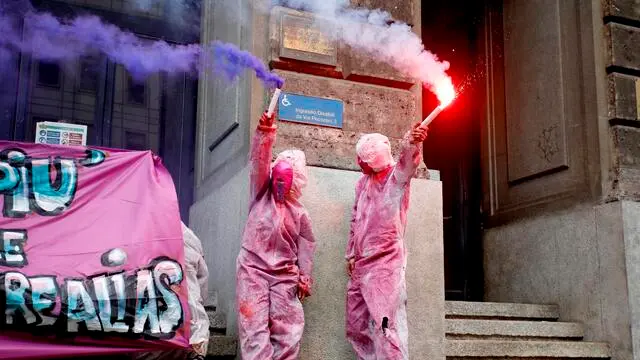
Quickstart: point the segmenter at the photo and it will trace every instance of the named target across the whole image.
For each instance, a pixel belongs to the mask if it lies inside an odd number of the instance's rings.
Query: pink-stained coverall
[[[241,250],[237,260],[237,294],[238,320],[241,355],[244,360],[294,359],[298,357],[300,341],[304,326],[303,308],[297,294],[300,290],[306,295],[310,295],[311,280],[315,243],[308,214],[298,199],[306,182],[305,157],[301,151],[289,150],[280,154],[274,164],[285,160],[293,167],[293,184],[285,202],[276,202],[270,186],[270,165],[272,157],[272,147],[275,141],[275,128],[270,129],[260,126],[255,135],[250,154],[251,178],[250,184],[251,204],[247,223],[244,231]]]
[[[367,134],[360,140],[357,148],[358,156],[375,170],[372,174],[362,176],[356,184],[356,198],[352,213],[351,228],[346,257],[348,261],[355,261],[348,284],[346,309],[347,313],[346,325],[348,338],[360,360],[385,360],[408,359],[408,331],[406,313],[406,288],[405,281],[406,251],[404,241],[411,180],[417,169],[421,158],[421,143],[411,144],[409,132],[403,141],[398,163],[394,165],[387,138],[379,134]]]

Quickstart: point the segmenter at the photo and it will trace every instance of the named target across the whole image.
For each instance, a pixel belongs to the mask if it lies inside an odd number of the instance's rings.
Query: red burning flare
[[[450,78],[446,77],[448,78],[445,79],[435,86],[435,92],[437,97],[440,102],[440,107],[446,107],[455,99],[456,95],[455,89]]]
[[[425,128],[454,100],[456,96],[455,88],[453,86],[451,79],[447,77],[448,78],[444,79],[436,85],[434,91],[440,102],[440,104],[430,113],[428,117],[424,119],[420,126],[420,127]]]

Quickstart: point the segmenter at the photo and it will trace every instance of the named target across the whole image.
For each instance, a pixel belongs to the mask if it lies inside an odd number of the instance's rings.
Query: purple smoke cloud
[[[0,8],[0,62],[8,48],[31,54],[37,60],[56,62],[62,62],[97,54],[103,54],[113,61],[124,66],[134,78],[141,79],[151,74],[161,72],[170,74],[177,73],[193,73],[203,70],[212,70],[223,75],[230,80],[234,80],[248,69],[253,70],[258,78],[269,88],[282,86],[283,80],[269,70],[261,60],[250,53],[239,49],[235,45],[216,42],[207,45],[203,44],[174,45],[163,41],[146,41],[113,25],[104,23],[100,18],[93,16],[81,16],[64,23],[48,13],[37,13],[29,9],[24,15],[26,25],[23,32],[18,28],[16,18]]]

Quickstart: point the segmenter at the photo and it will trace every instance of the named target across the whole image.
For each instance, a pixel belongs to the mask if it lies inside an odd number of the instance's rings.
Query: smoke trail
[[[173,45],[163,41],[144,41],[133,34],[122,30],[115,26],[103,22],[96,16],[83,16],[64,22],[49,14],[36,12],[29,10],[23,15],[26,25],[23,33],[17,25],[16,18],[0,7],[0,61],[5,58],[8,49],[31,54],[35,59],[52,62],[64,62],[95,54],[103,54],[113,61],[122,65],[135,79],[141,79],[151,74],[161,72],[170,74],[179,73],[194,73],[199,71],[208,70],[223,74],[232,81],[244,71],[251,68],[267,87],[282,86],[282,79],[271,73],[260,59],[231,45],[217,42],[205,45],[198,44],[180,45]]]
[[[381,10],[374,10],[349,7],[349,0],[272,0],[272,4],[313,12],[325,21],[316,23],[329,35],[338,41],[342,41],[355,50],[369,55],[381,62],[387,63],[406,76],[422,82],[434,92],[438,86],[451,83],[451,78],[445,73],[449,68],[449,62],[439,60],[436,55],[426,50],[419,36],[414,33],[409,25],[394,20],[388,12]]]
[[[214,68],[217,72],[223,73],[229,80],[233,81],[247,68],[253,69],[256,75],[267,87],[271,88],[276,87],[281,88],[284,82],[280,77],[270,71],[261,60],[257,58],[250,53],[242,50],[233,44],[218,42],[213,43],[214,50],[213,51],[215,61]]]

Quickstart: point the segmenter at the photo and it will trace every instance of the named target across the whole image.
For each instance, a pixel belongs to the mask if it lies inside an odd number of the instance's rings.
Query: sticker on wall
[[[344,107],[343,102],[339,100],[299,95],[283,92],[280,97],[278,111],[279,120],[299,123],[339,128],[343,128],[343,115]]]
[[[39,144],[65,145],[70,146],[86,146],[87,130],[87,125],[80,125],[64,123],[50,122],[38,122],[36,126],[35,142]]]

